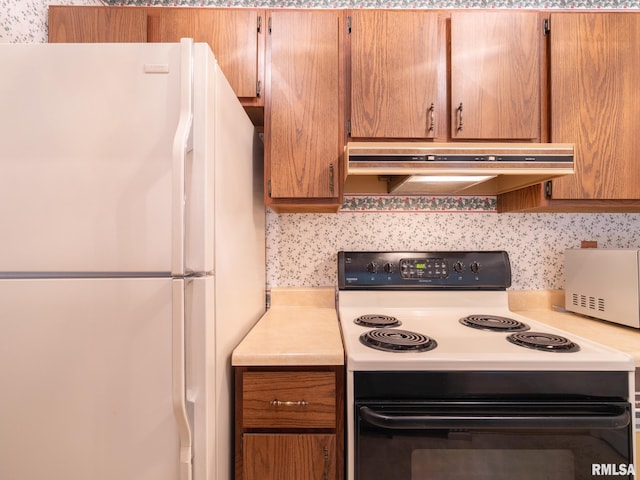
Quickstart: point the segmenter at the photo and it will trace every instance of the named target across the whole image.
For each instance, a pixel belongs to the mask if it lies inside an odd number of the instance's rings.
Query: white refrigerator
[[[187,39],[171,44],[0,44],[0,387],[0,478],[4,480],[229,480],[232,476],[232,399],[231,352],[265,310],[264,206],[261,185],[261,149],[252,125],[219,68],[209,46]]]

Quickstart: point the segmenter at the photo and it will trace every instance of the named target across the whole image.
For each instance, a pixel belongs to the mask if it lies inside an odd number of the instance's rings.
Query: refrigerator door
[[[193,480],[208,480],[216,478],[215,467],[218,461],[228,461],[228,459],[217,459],[217,450],[220,446],[217,441],[219,422],[216,412],[217,403],[232,395],[230,389],[216,390],[216,371],[220,366],[224,367],[227,363],[218,364],[217,341],[215,329],[214,280],[212,276],[190,278],[184,282],[185,290],[185,330],[186,360],[186,405],[192,430],[193,444]]]
[[[0,216],[3,226],[0,272],[171,272],[177,276],[190,268],[184,264],[185,175],[191,154],[192,59],[184,57],[191,54],[193,43],[185,40],[180,44],[0,44],[0,105]]]
[[[0,399],[0,478],[26,480],[56,479],[75,480],[172,480],[188,478],[180,464],[180,454],[186,451],[180,437],[190,429],[176,414],[176,405],[184,404],[184,395],[176,397],[175,372],[175,342],[180,343],[174,331],[180,321],[173,318],[172,291],[175,279],[126,279],[0,280],[0,384],[2,388]]]

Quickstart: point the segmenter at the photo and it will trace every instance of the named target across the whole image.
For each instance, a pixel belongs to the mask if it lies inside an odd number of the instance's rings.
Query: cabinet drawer
[[[336,428],[336,380],[334,372],[245,372],[243,376],[242,393],[243,397],[242,408],[242,423],[244,428]]]

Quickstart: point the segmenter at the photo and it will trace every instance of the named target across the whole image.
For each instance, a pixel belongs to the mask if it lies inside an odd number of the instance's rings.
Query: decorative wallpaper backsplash
[[[508,252],[512,266],[512,290],[564,289],[564,249],[579,247],[582,240],[596,240],[600,248],[640,248],[640,214],[498,214],[481,210],[468,211],[436,210],[401,211],[353,210],[344,207],[336,214],[278,214],[267,210],[267,275],[269,286],[320,286],[337,284],[336,253],[341,250],[504,250]]]
[[[514,290],[541,289],[560,289],[564,287],[563,253],[566,248],[579,247],[581,240],[596,240],[601,248],[640,248],[640,214],[497,214],[495,197],[354,196],[346,198],[342,209],[336,214],[277,214],[267,208],[267,287],[337,285],[336,261],[338,250],[432,250],[497,249],[506,250],[511,258]],[[639,9],[640,1],[618,0],[415,0],[126,0],[0,0],[0,43],[47,42],[47,8],[48,4],[71,5],[135,5],[168,6],[361,8],[575,8]]]

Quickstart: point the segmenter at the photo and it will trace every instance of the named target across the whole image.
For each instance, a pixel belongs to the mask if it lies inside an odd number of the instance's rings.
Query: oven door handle
[[[457,412],[451,411],[442,413],[426,414],[407,414],[395,415],[387,413],[382,413],[366,406],[361,406],[359,410],[361,419],[377,427],[394,430],[453,429],[477,429],[484,428],[519,429],[524,428],[547,429],[573,428],[588,429],[616,429],[626,427],[630,422],[630,416],[629,409],[622,406],[611,406],[610,411],[604,412],[600,408],[596,411],[584,408],[574,411],[554,412],[544,407],[537,412],[529,406],[519,412],[516,407],[503,409],[499,406],[480,409],[475,408],[472,413]]]

